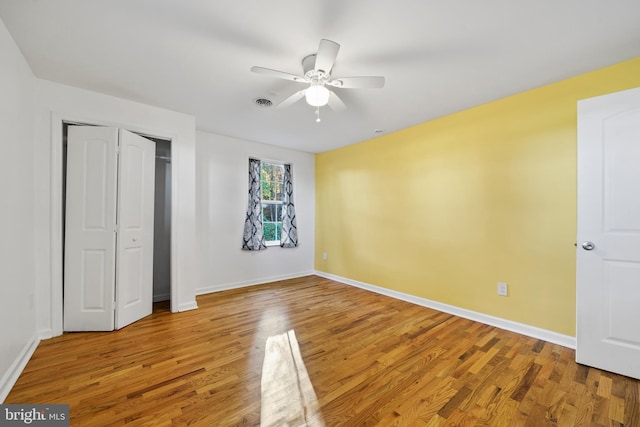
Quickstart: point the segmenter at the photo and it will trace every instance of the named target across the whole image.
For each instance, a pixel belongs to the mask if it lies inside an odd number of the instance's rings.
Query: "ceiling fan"
[[[325,39],[321,39],[317,53],[306,56],[302,61],[302,65],[304,72],[303,76],[296,75],[281,71],[255,66],[251,67],[252,72],[271,76],[287,80],[308,84],[308,87],[295,93],[280,103],[277,107],[281,108],[289,106],[305,97],[308,104],[316,108],[319,115],[319,107],[327,105],[334,111],[342,111],[347,107],[334,91],[329,90],[327,86],[346,89],[365,88],[382,88],[385,83],[385,77],[365,76],[336,78],[332,77],[331,72],[340,47],[338,43]]]

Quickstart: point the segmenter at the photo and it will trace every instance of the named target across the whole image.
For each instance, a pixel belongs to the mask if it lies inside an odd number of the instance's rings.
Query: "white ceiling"
[[[0,0],[0,15],[37,77],[194,115],[199,130],[311,152],[321,152],[376,137],[376,128],[388,133],[487,102],[628,59],[640,56],[640,0],[395,0],[53,0]],[[340,113],[321,108],[322,123],[316,123],[314,109],[302,101],[286,109],[256,107],[254,98],[269,98],[276,104],[306,86],[249,72],[253,65],[301,74],[301,58],[316,51],[321,37],[338,42],[341,46],[332,74],[336,77],[367,75],[386,76],[384,89],[336,89],[349,109]]]

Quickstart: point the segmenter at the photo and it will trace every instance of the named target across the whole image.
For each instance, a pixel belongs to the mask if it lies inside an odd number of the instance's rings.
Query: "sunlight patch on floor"
[[[261,427],[292,426],[325,427],[324,421],[319,409],[319,404],[302,358],[294,330],[290,330],[285,333],[269,337],[266,342],[261,382]]]

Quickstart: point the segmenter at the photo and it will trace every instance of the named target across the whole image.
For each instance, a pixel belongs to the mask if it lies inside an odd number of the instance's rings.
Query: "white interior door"
[[[104,127],[72,126],[68,131],[65,230],[64,331],[108,331],[121,328],[152,313],[153,287],[153,232],[154,208],[155,143],[127,131]]]
[[[64,283],[64,331],[109,331],[114,329],[114,301],[116,232],[117,148],[118,136],[117,129],[108,128],[69,126],[67,148]]]
[[[578,178],[577,283],[577,362],[640,379],[640,88],[638,88],[578,102]]]
[[[135,321],[152,313],[153,285],[153,248],[154,226],[154,188],[155,166],[155,142],[121,129],[120,134],[120,162],[118,174],[118,224],[117,263],[115,328],[119,329]]]

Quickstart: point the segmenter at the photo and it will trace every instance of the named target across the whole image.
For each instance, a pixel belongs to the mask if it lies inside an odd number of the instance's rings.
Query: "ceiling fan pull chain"
[[[321,122],[320,115],[320,108],[318,105],[316,108],[316,117],[317,115],[316,121],[317,123]]]

